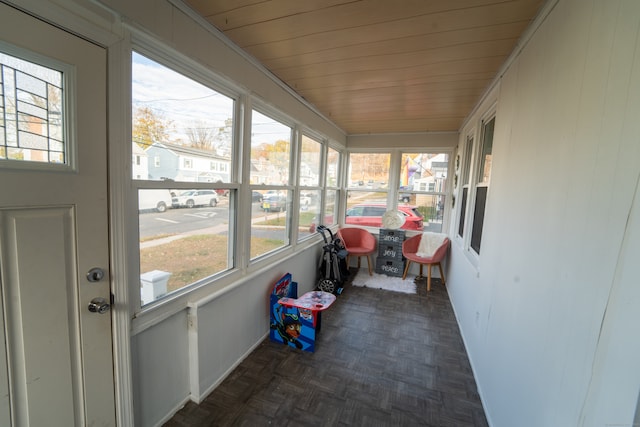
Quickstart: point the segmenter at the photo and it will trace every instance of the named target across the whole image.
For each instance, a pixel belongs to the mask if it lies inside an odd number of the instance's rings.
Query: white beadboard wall
[[[640,341],[636,332],[640,323],[639,244],[638,182],[640,175],[640,1],[560,0],[503,76],[496,90],[497,111],[491,176],[480,259],[469,258],[460,241],[454,238],[447,284],[491,425],[524,427],[632,425],[640,387]],[[481,118],[477,115],[468,122],[471,127]]]
[[[298,294],[312,290],[315,286],[320,248],[309,248],[259,274],[240,281],[231,290],[208,296],[198,301],[194,301],[182,311],[136,334],[132,339],[136,411],[135,416],[136,426],[158,426],[189,400],[199,401],[218,385],[266,336],[269,330],[269,296],[273,285],[283,274],[290,272],[294,280],[298,282]]]

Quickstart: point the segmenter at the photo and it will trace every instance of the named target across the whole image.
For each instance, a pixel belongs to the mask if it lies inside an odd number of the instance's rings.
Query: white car
[[[139,211],[144,212],[156,211],[161,213],[172,207],[173,201],[170,191],[166,189],[140,189],[138,193]]]
[[[218,200],[218,196],[215,190],[188,190],[190,191],[185,191],[172,198],[172,204],[174,208],[181,207],[185,207],[192,208],[196,206],[209,206],[213,207],[217,206]]]

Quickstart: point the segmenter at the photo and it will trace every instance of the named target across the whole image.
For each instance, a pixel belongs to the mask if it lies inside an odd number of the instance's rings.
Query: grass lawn
[[[227,236],[206,234],[187,237],[164,244],[143,249],[140,252],[140,271],[145,272],[156,270],[166,271],[172,273],[168,283],[168,292],[177,290],[196,281],[227,269],[227,257],[228,240]],[[283,246],[283,240],[261,238],[252,238],[251,245],[251,258]]]
[[[267,220],[254,223],[255,225],[276,226],[280,226],[284,227],[286,224],[286,213],[280,214],[275,218],[267,219]],[[308,226],[313,222],[313,218],[317,215],[312,212],[301,212],[299,216],[299,224],[302,226]]]

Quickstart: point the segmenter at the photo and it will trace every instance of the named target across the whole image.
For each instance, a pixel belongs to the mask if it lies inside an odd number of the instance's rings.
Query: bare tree
[[[192,127],[185,128],[185,133],[189,141],[190,146],[200,149],[209,150],[214,149],[214,142],[217,131],[217,129],[209,126],[209,124],[203,121],[196,121]]]

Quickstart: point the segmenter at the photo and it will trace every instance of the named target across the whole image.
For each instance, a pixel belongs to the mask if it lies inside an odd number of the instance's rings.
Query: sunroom
[[[316,228],[362,227],[377,236],[381,225],[351,214],[376,205],[389,212],[407,206],[420,219],[405,221],[407,236],[429,231],[447,234],[452,244],[445,263],[446,286],[490,426],[599,426],[640,424],[639,264],[640,244],[640,3],[632,0],[547,0],[424,2],[333,1],[329,2],[154,0],[0,0],[0,181],[0,320],[0,426],[37,425],[161,425],[188,401],[200,402],[267,336],[269,330],[268,295],[273,282],[290,272],[305,292],[315,287],[323,241]],[[395,81],[381,80],[392,69]]]

